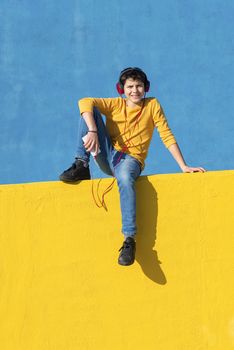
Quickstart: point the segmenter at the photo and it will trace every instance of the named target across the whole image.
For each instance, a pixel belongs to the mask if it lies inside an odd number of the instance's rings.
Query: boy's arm
[[[81,114],[84,112],[92,112],[94,107],[97,107],[100,113],[105,115],[111,112],[116,104],[116,99],[114,98],[99,98],[85,97],[87,98],[83,98],[78,101],[78,106]]]
[[[206,171],[204,168],[200,167],[191,167],[186,164],[182,154],[179,147],[177,143],[174,143],[168,147],[168,149],[184,173],[200,172],[204,172]]]
[[[154,121],[155,125],[157,128],[160,136],[163,142],[166,147],[170,152],[178,164],[181,169],[184,173],[201,172],[205,172],[205,169],[201,167],[191,167],[186,164],[182,154],[174,136],[170,129],[162,108],[158,101],[155,98],[154,103]]]
[[[84,146],[88,152],[91,152],[93,149],[95,153],[94,155],[97,155],[99,147],[99,143],[98,139],[97,128],[93,115],[93,112],[83,112],[82,115],[88,127],[89,131],[87,134],[87,138],[85,142],[84,141]]]
[[[97,132],[97,128],[93,115],[93,107],[97,107],[100,112],[104,114],[105,114],[112,109],[112,100],[114,99],[108,98],[83,98],[78,101],[78,106],[80,110],[80,112],[86,123],[90,132],[87,133],[87,137],[85,143],[84,141],[84,146],[88,152],[95,151],[94,155],[98,153],[99,145],[98,137]]]

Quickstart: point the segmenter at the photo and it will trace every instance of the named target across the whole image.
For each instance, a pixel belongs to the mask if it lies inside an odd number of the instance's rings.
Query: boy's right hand
[[[89,152],[94,152],[94,156],[96,156],[98,154],[99,146],[98,136],[96,132],[88,132],[83,139],[84,143],[84,145],[85,149]]]

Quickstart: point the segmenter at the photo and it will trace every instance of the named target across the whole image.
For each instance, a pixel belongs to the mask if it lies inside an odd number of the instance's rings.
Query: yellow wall
[[[55,182],[0,186],[0,350],[7,350],[49,350],[102,349],[131,350],[135,349],[184,350],[228,350],[234,348],[233,271],[234,253],[234,171],[220,171],[201,174],[177,174],[142,177],[137,181],[138,217],[137,259],[134,265],[127,267],[117,265],[118,250],[122,243],[117,185],[107,196],[108,212],[96,207],[92,198],[90,181],[84,181],[76,186]],[[110,182],[109,178],[101,181],[103,190]]]

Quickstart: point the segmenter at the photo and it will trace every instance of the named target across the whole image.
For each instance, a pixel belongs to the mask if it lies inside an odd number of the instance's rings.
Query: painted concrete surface
[[[0,183],[15,183],[58,180],[58,175],[73,161],[76,151],[76,141],[79,112],[77,108],[77,100],[85,96],[102,97],[117,96],[115,85],[121,69],[131,66],[138,66],[145,70],[151,83],[150,92],[146,95],[157,97],[161,103],[173,131],[188,163],[195,166],[202,166],[210,170],[229,170],[234,168],[234,160],[233,155],[234,143],[233,133],[234,129],[234,86],[233,82],[234,68],[233,54],[234,50],[234,0],[171,0],[137,0],[130,2],[123,0],[114,1],[104,0],[63,0],[57,1],[1,0],[0,9],[0,156],[1,162]],[[163,146],[155,132],[144,174],[171,173],[179,171],[177,165]],[[94,168],[93,173],[94,177],[100,177],[104,175]]]
[[[137,182],[138,216],[137,254],[135,265],[124,267],[117,265],[118,250],[123,242],[120,230],[120,215],[116,183],[106,199],[108,211],[95,207],[91,192],[91,181],[84,181],[76,185],[52,182],[0,186],[0,346],[2,350],[41,350],[114,349],[207,350],[231,350],[234,346],[233,270],[234,182],[234,171],[221,171],[202,174],[177,174],[140,177]],[[110,179],[102,179],[101,192],[109,185]],[[94,180],[95,189],[98,183]]]

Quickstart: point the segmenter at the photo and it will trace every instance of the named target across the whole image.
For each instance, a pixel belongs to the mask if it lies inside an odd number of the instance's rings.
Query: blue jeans
[[[107,132],[105,124],[99,111],[94,107],[94,118],[97,126],[99,143],[101,152],[95,157],[95,161],[100,168],[105,174],[116,177],[119,190],[122,220],[122,232],[125,237],[134,236],[136,233],[136,201],[135,182],[141,172],[141,167],[139,161],[127,154],[115,150],[111,143],[110,137]],[[88,162],[90,158],[90,154],[84,147],[82,137],[86,135],[88,131],[88,128],[83,118],[80,118],[78,137],[78,141],[77,158],[82,159]]]

